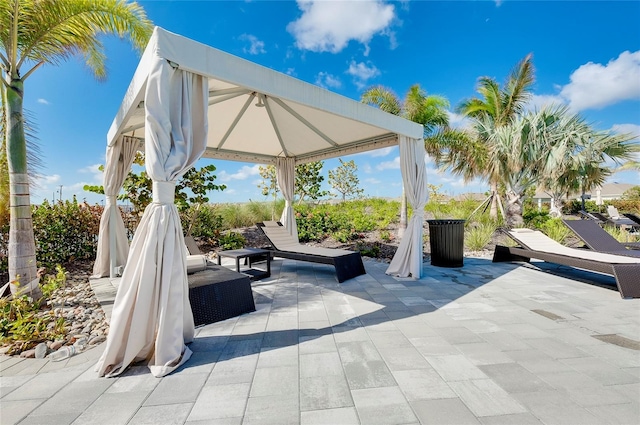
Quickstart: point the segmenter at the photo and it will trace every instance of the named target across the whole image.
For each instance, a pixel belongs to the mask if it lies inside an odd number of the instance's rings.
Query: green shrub
[[[32,207],[33,224],[36,247],[36,256],[40,266],[51,267],[57,264],[63,264],[76,259],[88,259],[95,258],[96,253],[100,219],[103,209],[100,205],[90,206],[86,204],[79,204],[74,200],[59,202],[52,206],[45,200],[41,205]]]
[[[246,239],[239,233],[230,231],[226,233],[219,236],[218,243],[219,247],[223,250],[230,250],[243,248],[246,243]]]
[[[526,226],[536,228],[541,228],[547,221],[551,219],[548,212],[544,210],[539,212],[537,209],[527,209],[523,214],[523,219]]]
[[[358,250],[362,256],[375,258],[379,256],[380,252],[380,246],[377,244],[357,244],[356,248],[357,252]]]
[[[345,243],[362,238],[361,234],[353,229],[341,229],[332,234],[332,237],[337,241],[341,243]]]
[[[314,213],[309,209],[307,213],[301,212],[296,212],[296,221],[298,229],[298,237],[301,242],[316,241],[320,241],[324,239],[332,233],[337,232],[338,227],[329,213],[320,211]]]
[[[55,314],[53,310],[41,310],[46,301],[56,289],[61,288],[66,283],[66,273],[59,264],[56,268],[56,275],[46,275],[42,284],[43,297],[39,300],[31,300],[25,295],[21,297],[11,299],[7,298],[0,299],[0,345],[12,344],[7,354],[15,354],[34,347],[41,342],[62,338],[66,335],[65,322],[64,318]]]
[[[181,218],[184,232],[188,231],[187,226],[191,225],[190,234],[197,238],[203,238],[213,242],[218,239],[223,228],[223,218],[219,213],[217,207],[213,205],[205,204],[198,206],[190,206],[188,210],[184,213],[181,213]],[[195,220],[191,221],[191,220],[195,213]],[[197,214],[194,212],[197,208]]]
[[[389,231],[387,230],[384,230],[380,231],[380,238],[383,242],[387,242],[387,243],[392,241],[393,237]]]

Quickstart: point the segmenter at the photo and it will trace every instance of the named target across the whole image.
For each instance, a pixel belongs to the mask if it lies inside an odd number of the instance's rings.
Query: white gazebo
[[[104,184],[107,201],[101,224],[97,258],[94,268],[94,276],[113,276],[115,268],[125,265],[113,312],[107,346],[98,366],[100,375],[115,376],[134,361],[148,359],[151,372],[157,376],[167,375],[192,355],[185,343],[193,338],[194,327],[188,297],[185,251],[181,225],[173,200],[176,180],[201,157],[276,165],[279,185],[287,203],[281,219],[291,234],[298,237],[292,207],[295,165],[399,144],[403,184],[414,213],[400,246],[387,271],[396,276],[420,278],[422,271],[422,230],[424,205],[426,198],[425,156],[422,126],[178,35],[156,27],[108,134]],[[153,182],[153,202],[147,207],[129,249],[115,199],[130,168],[136,150],[143,147],[146,155],[146,169]]]

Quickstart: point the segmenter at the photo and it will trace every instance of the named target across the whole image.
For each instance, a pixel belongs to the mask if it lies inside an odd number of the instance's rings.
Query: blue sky
[[[529,53],[533,53],[536,77],[532,107],[551,102],[566,104],[600,129],[640,135],[640,1],[401,1],[255,1],[140,1],[155,25],[357,100],[365,88],[382,83],[402,97],[411,85],[418,83],[429,93],[446,96],[452,105],[451,122],[457,126],[465,123],[453,111],[461,100],[474,96],[478,76],[490,76],[502,83],[514,65]],[[137,65],[139,57],[125,41],[105,37],[109,73],[107,81],[99,83],[79,60],[39,69],[25,82],[25,106],[35,117],[45,165],[38,189],[32,191],[32,203],[61,196],[64,200],[74,195],[91,203],[100,203],[103,197],[82,191],[83,184],[101,184],[101,174],[96,168],[105,161],[106,134]],[[360,184],[367,196],[398,197],[402,191],[397,147],[344,158],[356,160]],[[211,194],[211,202],[240,202],[265,199],[258,188],[257,165],[226,161],[201,160],[198,166],[212,163],[217,167],[218,183],[224,183],[229,189]],[[488,186],[480,180],[466,183],[456,176],[437,172],[429,161],[427,173],[428,183],[441,186],[442,193],[486,192]],[[610,181],[640,184],[639,172],[615,173]],[[324,162],[325,183],[328,170],[338,166],[338,159]]]

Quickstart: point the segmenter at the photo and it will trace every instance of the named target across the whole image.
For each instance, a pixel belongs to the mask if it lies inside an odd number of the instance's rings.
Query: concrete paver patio
[[[0,356],[0,422],[4,424],[408,424],[639,424],[640,414],[640,300],[621,300],[613,278],[542,263],[530,265],[491,263],[490,259],[466,258],[464,268],[450,269],[424,266],[426,276],[418,281],[385,276],[386,264],[365,260],[367,274],[338,284],[332,267],[288,260],[273,261],[271,278],[252,283],[257,312],[197,328],[192,358],[177,372],[160,379],[153,377],[145,366],[133,366],[119,378],[98,378],[93,368],[104,347],[99,346],[61,363]],[[107,278],[93,283],[106,311],[113,291]]]

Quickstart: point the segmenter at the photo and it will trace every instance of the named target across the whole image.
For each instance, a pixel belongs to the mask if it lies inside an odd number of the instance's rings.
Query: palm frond
[[[400,115],[402,109],[402,105],[401,101],[395,93],[390,89],[380,85],[366,89],[361,96],[361,102],[378,108],[394,115]]]
[[[84,57],[87,65],[99,79],[106,75],[104,49],[98,37],[105,34],[113,34],[121,38],[127,38],[137,50],[141,50],[145,47],[153,29],[152,23],[148,20],[144,11],[137,3],[120,0],[20,0],[18,17],[14,17],[13,13],[0,16],[0,42],[4,48],[11,66],[17,73],[23,65],[36,66],[43,63],[56,65],[73,57],[79,55]],[[17,52],[9,52],[7,47],[13,45],[13,35],[9,30],[14,19],[18,19]],[[8,0],[4,0],[3,6],[6,11]]]

